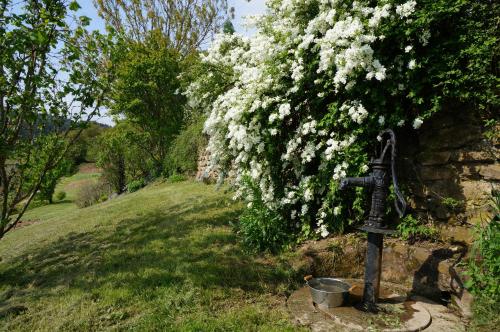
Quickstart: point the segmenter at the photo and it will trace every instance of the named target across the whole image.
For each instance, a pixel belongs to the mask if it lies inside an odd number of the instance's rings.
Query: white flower
[[[415,0],[411,0],[401,5],[398,5],[396,8],[396,12],[401,18],[405,18],[411,15],[415,10],[416,2]]]
[[[379,116],[378,121],[379,125],[383,126],[385,123],[385,117],[383,116]]]
[[[269,131],[271,136],[276,136],[278,132],[279,131],[275,128],[271,128],[273,129],[269,129],[271,130]]]
[[[423,44],[421,45],[426,46],[428,43],[431,36],[431,34],[429,30],[424,30],[419,36],[419,41]]]
[[[341,207],[340,206],[336,206],[333,211],[333,213],[336,217],[337,216],[339,215],[341,211]]]
[[[291,107],[290,104],[286,103],[285,104],[281,104],[279,107],[279,118],[282,119],[288,115],[290,115],[290,111]]]
[[[361,170],[363,173],[369,170],[369,166],[367,165],[363,165],[361,168]]]
[[[404,51],[406,52],[404,53],[409,53],[413,48],[413,46],[409,45],[407,46],[406,46]]]
[[[308,205],[304,204],[303,206],[302,204],[301,211],[301,215],[303,216],[307,214],[309,208]]]
[[[316,150],[314,142],[308,142],[303,151],[301,154],[302,162],[304,164],[310,162],[315,156],[315,152]]]
[[[321,234],[320,235],[324,238],[328,236],[329,234],[328,229],[327,231],[327,226],[324,224],[323,224],[318,228],[317,232]]]
[[[347,104],[343,104],[340,109],[341,110],[347,110],[349,115],[353,121],[361,125],[368,115],[367,111],[362,104],[358,101],[354,101],[351,105]]]
[[[408,69],[412,70],[413,69],[416,67],[416,61],[413,59],[409,61],[408,65]]]
[[[423,120],[420,118],[416,118],[413,123],[413,128],[415,129],[419,129],[423,123]]]
[[[304,193],[304,198],[306,202],[308,202],[312,200],[314,196],[314,195],[313,191],[309,188],[307,188]]]
[[[348,166],[349,165],[345,162],[342,162],[342,164],[337,164],[334,169],[334,173],[332,177],[334,180],[338,180],[342,178],[346,177],[346,169]]]
[[[400,127],[404,126],[405,122],[405,120],[400,120],[399,122],[398,120],[397,126]]]

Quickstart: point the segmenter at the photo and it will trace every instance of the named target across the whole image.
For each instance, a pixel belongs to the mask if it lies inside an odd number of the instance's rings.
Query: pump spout
[[[365,177],[350,177],[341,179],[339,186],[340,191],[341,190],[345,190],[349,187],[360,187],[369,188],[371,189],[374,184],[374,180],[372,176],[369,176]]]

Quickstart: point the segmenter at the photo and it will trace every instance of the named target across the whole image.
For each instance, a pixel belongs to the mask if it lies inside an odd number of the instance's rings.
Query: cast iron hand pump
[[[404,214],[406,209],[406,203],[399,189],[395,172],[396,142],[395,134],[392,130],[388,129],[379,134],[379,139],[381,142],[380,157],[371,160],[372,172],[367,177],[347,178],[341,180],[340,185],[340,190],[353,186],[359,186],[367,188],[372,192],[371,210],[368,218],[360,229],[368,232],[368,240],[367,253],[365,263],[365,284],[363,297],[363,301],[361,305],[362,310],[373,312],[377,311],[376,301],[379,292],[383,239],[383,235],[395,232],[389,228],[385,218],[385,206],[392,176],[393,188],[396,196],[395,203],[395,208],[401,218]]]
[[[371,160],[370,164],[373,170],[371,174],[367,177],[347,178],[340,180],[340,187],[341,190],[351,186],[359,186],[367,188],[372,192],[371,208],[368,219],[365,224],[361,229],[369,232],[382,233],[392,233],[393,231],[388,229],[388,225],[385,222],[385,204],[389,192],[390,182],[389,172],[391,172],[394,191],[396,195],[395,208],[401,218],[403,216],[406,208],[406,203],[399,189],[395,172],[396,140],[393,130],[387,129],[379,134],[381,141],[381,153],[379,157]]]

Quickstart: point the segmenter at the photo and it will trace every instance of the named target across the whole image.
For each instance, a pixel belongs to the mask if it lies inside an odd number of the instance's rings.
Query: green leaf
[[[80,16],[80,21],[83,26],[88,26],[90,24],[91,20],[89,17],[85,16]]]
[[[73,11],[77,11],[77,10],[81,9],[81,7],[78,3],[77,1],[72,1],[69,5],[69,9]]]

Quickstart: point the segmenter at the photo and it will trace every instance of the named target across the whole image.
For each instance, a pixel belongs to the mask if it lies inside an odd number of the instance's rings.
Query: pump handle
[[[391,172],[393,185],[396,198],[394,202],[395,208],[399,215],[399,217],[403,217],[406,211],[406,207],[407,205],[403,195],[402,194],[399,189],[395,168],[396,154],[396,137],[392,129],[386,129],[378,135],[383,138],[384,136],[388,135],[389,137],[384,148],[382,153],[384,153],[386,149],[390,146],[391,150]]]

